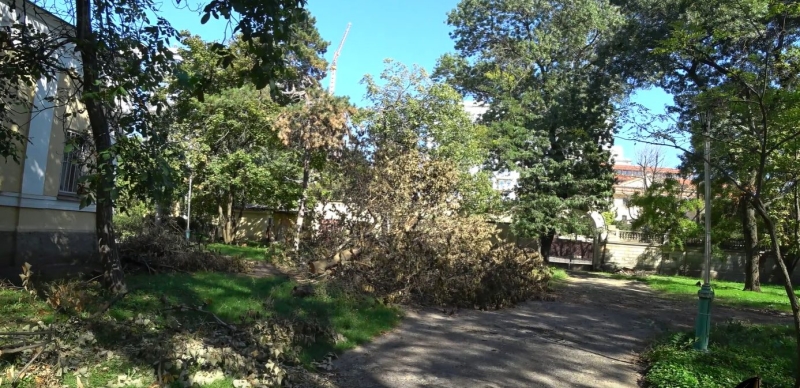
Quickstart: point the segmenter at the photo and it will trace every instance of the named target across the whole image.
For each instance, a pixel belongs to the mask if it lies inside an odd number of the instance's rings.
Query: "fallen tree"
[[[504,307],[544,294],[550,274],[538,253],[521,249],[512,244],[503,243],[496,237],[497,229],[482,216],[465,214],[460,211],[458,197],[459,173],[453,164],[410,149],[385,149],[378,152],[371,164],[362,159],[341,164],[347,169],[349,183],[344,209],[338,219],[339,228],[334,232],[327,231],[322,243],[312,249],[308,267],[315,275],[329,270],[336,279],[360,292],[368,291],[388,302],[454,306],[485,309]]]

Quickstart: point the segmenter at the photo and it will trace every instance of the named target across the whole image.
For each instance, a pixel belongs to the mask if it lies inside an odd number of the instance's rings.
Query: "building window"
[[[513,183],[511,179],[498,179],[497,182],[497,187],[499,190],[503,190],[503,191],[512,189],[513,187]]]
[[[59,192],[66,194],[78,194],[79,188],[79,181],[83,174],[83,159],[85,146],[85,138],[77,133],[71,131],[67,133],[67,140],[65,143],[65,150],[62,161],[62,168],[60,182]]]

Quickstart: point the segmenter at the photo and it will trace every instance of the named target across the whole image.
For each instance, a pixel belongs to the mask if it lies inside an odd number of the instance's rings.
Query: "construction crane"
[[[336,78],[337,62],[339,56],[352,23],[348,23],[346,29],[339,45],[337,49],[334,54],[331,64],[330,69],[330,76],[328,89],[328,93],[332,95],[334,94]]]

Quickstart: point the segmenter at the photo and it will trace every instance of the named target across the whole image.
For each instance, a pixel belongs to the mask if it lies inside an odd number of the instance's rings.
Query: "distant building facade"
[[[632,164],[630,160],[624,157],[622,147],[616,146],[611,149],[615,163],[613,167],[615,179],[612,207],[616,221],[629,222],[639,217],[640,208],[630,206],[630,200],[634,194],[641,194],[651,185],[656,182],[661,182],[668,178],[677,180],[682,185],[682,195],[687,198],[696,196],[696,191],[691,181],[680,176],[680,170],[673,168],[644,166]]]

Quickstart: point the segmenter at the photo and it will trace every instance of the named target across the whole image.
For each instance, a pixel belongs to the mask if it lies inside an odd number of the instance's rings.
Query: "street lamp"
[[[187,242],[190,238],[190,222],[191,210],[192,188],[192,179],[193,175],[190,170],[189,183],[188,181],[189,186],[187,198],[187,205],[186,222],[186,226],[185,235]]]
[[[186,220],[185,237],[188,242],[190,239],[190,222],[191,210],[192,188],[192,183],[193,173],[190,161],[187,156],[186,164],[189,171],[188,188],[186,214]],[[188,147],[189,151],[191,152],[193,148],[191,142],[189,142]]]
[[[701,351],[707,351],[709,339],[711,318],[711,303],[714,298],[714,292],[710,285],[711,227],[710,170],[710,142],[711,120],[711,111],[701,115],[701,122],[704,126],[704,153],[705,217],[705,236],[704,259],[703,284],[698,293],[699,300],[698,307],[698,313],[696,321],[696,336],[695,349]]]

